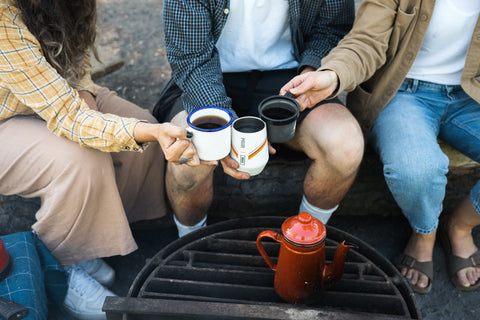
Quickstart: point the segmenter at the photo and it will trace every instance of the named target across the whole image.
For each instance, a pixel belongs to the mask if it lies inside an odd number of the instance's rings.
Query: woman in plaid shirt
[[[66,267],[69,274],[69,288],[65,301],[66,310],[82,319],[106,319],[101,309],[105,296],[114,294],[102,286],[112,284],[115,272],[99,258],[115,255],[127,255],[138,248],[129,228],[130,222],[163,216],[166,212],[164,197],[164,159],[178,164],[181,155],[193,159],[187,165],[198,165],[199,161],[192,144],[186,137],[186,130],[168,123],[158,124],[148,111],[121,99],[113,92],[94,84],[90,77],[89,52],[94,52],[96,13],[95,0],[74,1],[0,0],[0,138],[2,149],[0,160],[0,194],[42,198],[42,204],[36,215],[37,220],[32,228],[57,260]]]

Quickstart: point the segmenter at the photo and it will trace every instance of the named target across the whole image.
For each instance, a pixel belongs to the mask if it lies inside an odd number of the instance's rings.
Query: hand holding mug
[[[233,122],[232,129],[232,139],[230,157],[239,163],[238,171],[247,172],[251,176],[258,175],[263,170],[269,159],[269,149],[266,124],[259,117],[248,116],[239,118]]]
[[[156,123],[138,122],[135,126],[133,135],[136,142],[138,143],[151,142],[155,141],[159,143],[163,151],[166,160],[170,162],[179,163],[180,158],[190,159],[187,164],[191,166],[196,166],[200,164],[200,161],[196,152],[195,148],[189,138],[189,134],[186,129],[167,122],[160,124]]]
[[[307,108],[311,108],[318,103],[330,97],[337,89],[339,82],[337,74],[331,70],[323,70],[319,71],[305,72],[295,77],[282,87],[280,91],[280,95],[284,95],[288,92],[296,96],[296,100],[300,106],[300,110],[302,111]]]

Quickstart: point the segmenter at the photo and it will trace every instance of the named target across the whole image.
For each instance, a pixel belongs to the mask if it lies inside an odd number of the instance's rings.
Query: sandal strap
[[[418,261],[414,258],[406,254],[402,254],[399,258],[398,260],[397,267],[400,268],[404,267],[409,269],[413,269],[418,271],[426,275],[429,279],[429,280],[433,280],[433,262],[431,261],[420,262]]]
[[[454,255],[450,255],[448,260],[448,268],[450,276],[454,276],[459,271],[465,268],[472,267],[480,267],[480,251],[476,251],[476,252],[472,254],[469,258],[462,258],[458,256]]]

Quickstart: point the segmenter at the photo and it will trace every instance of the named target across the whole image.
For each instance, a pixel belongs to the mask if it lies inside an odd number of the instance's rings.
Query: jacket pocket
[[[413,22],[418,12],[417,8],[413,7],[408,12],[404,11],[399,8],[397,12],[396,18],[394,23],[392,33],[390,37],[389,46],[387,50],[387,58],[388,60],[395,56],[399,47],[401,47],[401,44],[407,34],[413,30],[414,25]]]
[[[350,110],[359,123],[365,136],[367,135],[371,128],[375,119],[371,119],[370,115],[368,102],[370,101],[371,94],[365,90],[361,86],[357,86],[355,90],[347,94],[346,107]]]

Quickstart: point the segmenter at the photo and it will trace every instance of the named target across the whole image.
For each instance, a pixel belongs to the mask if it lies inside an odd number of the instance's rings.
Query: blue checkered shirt
[[[219,57],[215,45],[226,22],[229,10],[229,0],[165,0],[163,10],[166,47],[166,53],[172,69],[172,79],[183,92],[182,97],[184,109],[188,112],[201,106],[214,105],[226,108],[231,110],[231,100],[227,96],[223,83]],[[354,0],[289,0],[289,17],[292,39],[294,56],[299,63],[299,70],[306,66],[320,67],[321,60],[351,28],[355,17]]]

